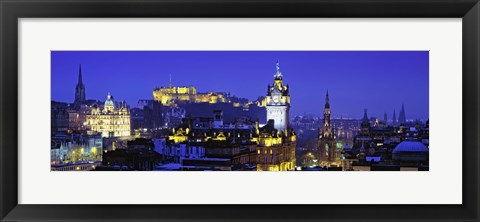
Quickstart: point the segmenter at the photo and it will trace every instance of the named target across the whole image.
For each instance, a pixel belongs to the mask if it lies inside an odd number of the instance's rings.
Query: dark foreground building
[[[156,153],[154,150],[154,145],[151,139],[136,139],[128,142],[128,149],[117,149],[112,151],[108,151],[104,152],[103,156],[102,167],[97,167],[97,170],[128,170],[149,171],[154,170],[157,164],[160,162],[161,158],[160,154]]]

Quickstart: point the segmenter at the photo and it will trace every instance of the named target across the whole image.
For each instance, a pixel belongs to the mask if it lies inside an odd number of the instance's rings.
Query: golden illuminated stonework
[[[124,102],[117,108],[109,92],[102,111],[98,105],[93,105],[91,110],[91,114],[87,115],[86,118],[85,125],[87,129],[87,133],[90,135],[101,133],[102,137],[122,137],[131,135],[130,122],[130,112],[128,108]]]
[[[276,69],[276,73],[274,76],[274,82],[273,86],[268,86],[267,95],[264,100],[267,114],[267,124],[260,129],[260,134],[257,149],[257,171],[285,171],[294,170],[296,159],[295,155],[296,141],[296,134],[289,126],[290,95],[288,85],[283,85],[283,76],[280,70],[279,64],[277,61]]]
[[[213,104],[218,103],[223,103],[227,102],[225,95],[221,93],[212,92],[206,93],[197,93],[196,87],[192,86],[185,87],[177,87],[173,86],[171,82],[168,87],[158,87],[153,90],[153,96],[154,100],[162,103],[163,104],[171,104],[177,101],[183,102],[202,103],[209,103]]]

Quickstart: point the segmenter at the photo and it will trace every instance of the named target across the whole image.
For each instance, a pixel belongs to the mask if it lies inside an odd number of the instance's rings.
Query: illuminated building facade
[[[70,135],[61,134],[52,136],[51,143],[51,171],[62,170],[68,170],[69,167],[72,170],[90,170],[96,166],[102,161],[103,145],[103,141],[101,135],[92,135],[72,134]],[[86,167],[81,167],[80,165],[84,165]]]
[[[296,159],[295,154],[296,140],[296,136],[293,130],[287,129],[291,132],[287,135],[274,128],[274,124],[273,120],[269,120],[269,121],[265,126],[260,129],[259,141],[257,147],[257,171],[287,171],[295,169],[295,163]]]
[[[285,133],[274,128],[273,120],[271,120],[264,126],[260,128],[258,120],[254,121],[247,118],[238,118],[232,123],[227,123],[223,122],[222,111],[216,109],[212,118],[201,117],[189,118],[184,119],[182,124],[178,128],[173,128],[167,141],[166,150],[175,149],[184,150],[184,152],[170,152],[169,157],[172,161],[181,165],[181,169],[187,170],[201,170],[207,162],[212,163],[213,170],[238,170],[279,171],[294,170],[295,166],[295,155],[296,135],[292,129],[288,129],[287,137]],[[192,157],[191,152],[195,153],[201,150],[203,155]]]
[[[255,170],[257,158],[257,147],[259,136],[259,122],[246,118],[238,118],[232,123],[227,123],[223,121],[223,114],[221,110],[214,110],[213,114],[213,118],[207,117],[199,117],[185,118],[180,126],[173,128],[166,142],[166,145],[160,149],[160,153],[164,154],[167,162],[178,164],[178,169],[183,170]]]
[[[205,103],[213,103],[211,104],[219,103],[223,103],[227,102],[226,94],[213,92],[205,93],[197,93],[196,87],[192,86],[176,87],[172,85],[171,79],[168,87],[158,87],[153,90],[153,97],[155,101],[159,101],[163,104],[173,104],[177,102]]]
[[[294,170],[296,158],[295,159],[296,136],[294,131],[289,126],[289,120],[290,98],[288,85],[283,85],[283,76],[280,70],[279,62],[277,60],[276,68],[276,72],[274,76],[274,82],[273,86],[268,86],[267,95],[265,99],[267,116],[267,124],[261,128],[259,138],[257,149],[257,171],[281,171]]]
[[[99,133],[105,138],[131,136],[130,119],[130,112],[125,102],[120,103],[120,107],[116,107],[112,97],[109,92],[102,111],[98,105],[93,105],[91,110],[91,114],[87,115],[85,123],[87,129],[87,133],[91,135]]]

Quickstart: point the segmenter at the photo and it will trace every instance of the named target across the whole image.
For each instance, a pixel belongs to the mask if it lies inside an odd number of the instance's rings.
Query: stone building
[[[102,137],[106,138],[115,137],[122,137],[131,135],[130,121],[130,112],[125,102],[121,102],[117,107],[113,100],[113,97],[108,93],[107,99],[104,104],[103,110],[102,111],[98,105],[93,105],[91,110],[91,114],[87,115],[86,118],[85,125],[87,129],[87,134],[92,134],[101,133]]]

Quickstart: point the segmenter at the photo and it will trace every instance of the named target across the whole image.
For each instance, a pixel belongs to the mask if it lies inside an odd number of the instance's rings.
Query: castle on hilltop
[[[153,91],[153,96],[154,100],[162,103],[163,104],[171,104],[177,102],[205,103],[213,103],[211,104],[219,103],[223,103],[227,102],[227,94],[225,93],[210,92],[206,93],[197,93],[196,87],[192,86],[183,86],[177,87],[173,86],[172,82],[170,77],[169,86],[167,87],[156,87]]]

